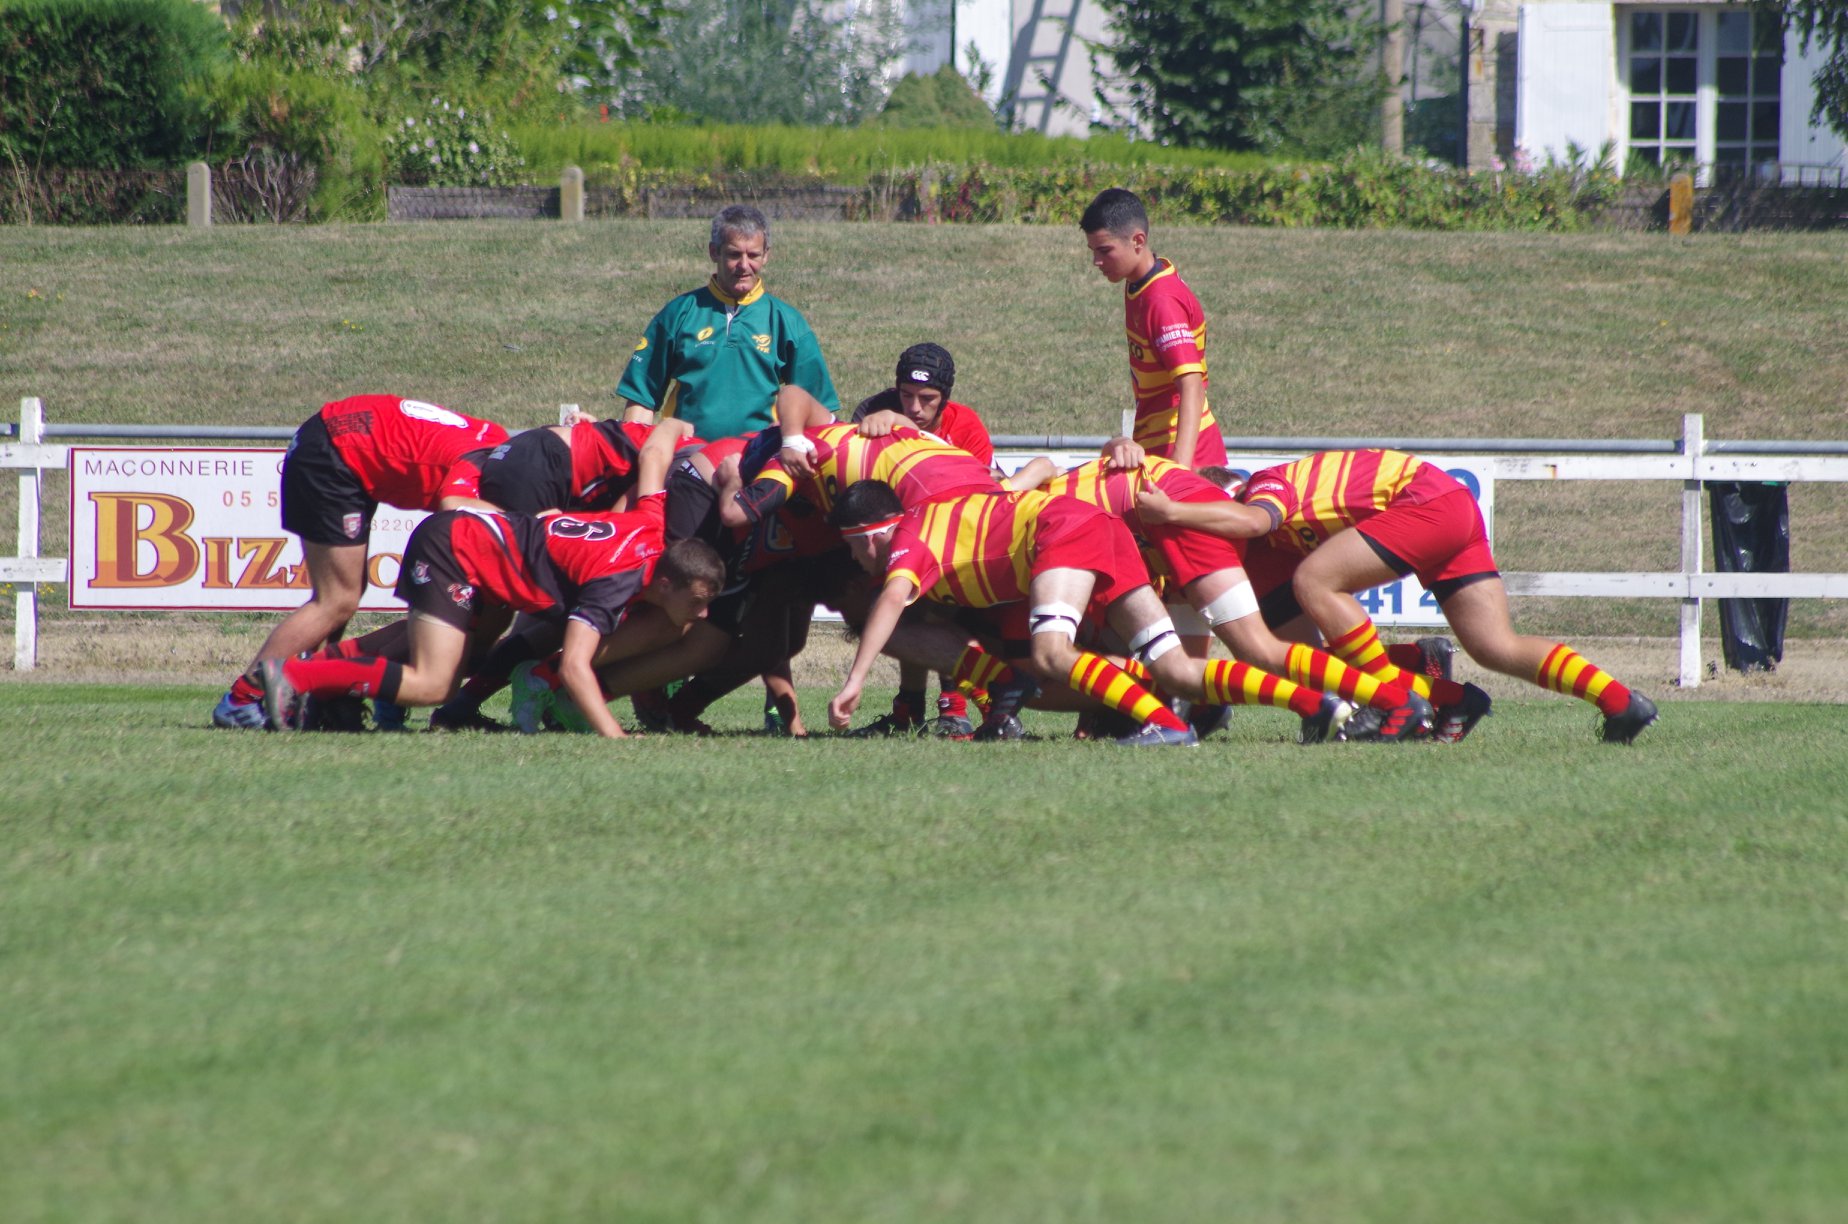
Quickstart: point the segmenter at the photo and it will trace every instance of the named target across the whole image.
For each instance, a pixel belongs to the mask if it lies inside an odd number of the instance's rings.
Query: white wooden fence
[[[1425,454],[1479,454],[1483,470],[1499,480],[1673,481],[1681,484],[1681,564],[1673,571],[1503,572],[1510,595],[1669,598],[1680,600],[1680,685],[1691,688],[1701,684],[1701,612],[1705,600],[1720,598],[1848,598],[1848,573],[1778,574],[1708,572],[1704,564],[1702,484],[1709,481],[1775,482],[1848,481],[1848,442],[1707,441],[1700,414],[1688,414],[1680,439],[1623,441],[1332,437],[1227,439],[1228,449],[1293,457],[1321,450],[1387,446]],[[293,430],[210,427],[45,426],[40,399],[23,398],[16,442],[0,442],[0,468],[20,469],[18,555],[0,559],[0,581],[17,584],[14,668],[26,671],[36,665],[39,584],[69,582],[68,559],[40,556],[40,472],[68,466],[69,446],[46,443],[46,436],[138,438],[286,438]],[[997,451],[1090,450],[1102,438],[997,436]]]

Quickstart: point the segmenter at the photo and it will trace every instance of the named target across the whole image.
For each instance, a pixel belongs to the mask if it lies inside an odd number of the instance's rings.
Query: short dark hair
[[[748,205],[733,205],[727,207],[715,216],[711,224],[710,235],[710,245],[715,248],[722,245],[728,235],[739,235],[745,237],[762,235],[766,252],[770,246],[770,235],[769,222],[759,209]]]
[[[1085,210],[1080,220],[1080,229],[1087,234],[1104,230],[1122,237],[1139,230],[1146,233],[1149,228],[1148,215],[1141,201],[1134,193],[1122,188],[1112,187],[1100,192]]]
[[[655,576],[668,579],[677,587],[687,587],[694,583],[703,583],[715,594],[724,587],[726,574],[724,563],[715,549],[705,541],[689,537],[669,545],[656,565]]]
[[[862,480],[850,485],[837,499],[827,521],[838,530],[862,526],[898,515],[903,513],[903,504],[890,485],[878,480]]]
[[[924,342],[909,347],[900,354],[895,371],[896,386],[908,385],[933,387],[948,395],[954,386],[955,365],[951,354],[939,344]]]

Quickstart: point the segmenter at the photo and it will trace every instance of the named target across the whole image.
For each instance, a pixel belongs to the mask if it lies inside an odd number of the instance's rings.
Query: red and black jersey
[[[452,470],[468,454],[506,442],[507,430],[492,421],[469,417],[430,403],[384,395],[361,395],[325,404],[320,414],[330,441],[373,499],[402,509],[434,510],[448,483],[456,478]]]
[[[571,430],[572,483],[570,509],[604,510],[613,505],[633,487],[636,476],[635,467],[652,426],[641,423],[625,423],[615,418],[601,421],[579,421]],[[680,451],[705,446],[698,438],[691,438],[681,443]]]
[[[615,630],[627,605],[645,588],[664,549],[665,494],[657,493],[641,499],[634,511],[563,513],[540,518],[479,512],[458,518],[451,533],[455,553],[470,581],[501,603],[537,615],[559,610],[604,634]]]

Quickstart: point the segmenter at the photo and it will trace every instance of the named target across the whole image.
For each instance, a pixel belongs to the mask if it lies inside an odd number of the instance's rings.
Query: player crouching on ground
[[[639,456],[635,511],[552,515],[540,518],[468,510],[439,512],[417,526],[406,549],[395,594],[410,606],[408,662],[366,657],[268,660],[260,672],[266,710],[276,727],[291,728],[299,697],[373,696],[411,706],[437,705],[455,694],[472,642],[482,644],[503,629],[514,611],[565,617],[564,644],[559,669],[564,687],[598,733],[615,739],[625,734],[602,700],[593,666],[600,649],[636,652],[658,648],[679,638],[704,612],[723,579],[723,565],[710,545],[692,539],[666,546],[664,476],[685,427],[677,425],[653,431]]]
[[[1394,450],[1325,452],[1254,474],[1233,501],[1181,504],[1152,489],[1141,493],[1137,503],[1145,521],[1183,524],[1253,541],[1245,561],[1267,622],[1288,638],[1303,640],[1318,630],[1332,655],[1383,678],[1403,679],[1437,706],[1433,738],[1456,743],[1490,710],[1489,695],[1478,687],[1401,671],[1390,663],[1373,624],[1353,594],[1414,573],[1434,597],[1467,656],[1486,668],[1595,705],[1603,716],[1601,738],[1626,745],[1657,719],[1657,707],[1563,644],[1514,632],[1504,583],[1490,550],[1479,507],[1467,488],[1436,465]]]
[[[849,726],[872,664],[885,647],[905,608],[920,596],[968,607],[1009,606],[1012,634],[1030,639],[1032,671],[1042,680],[1065,685],[1138,721],[1142,730],[1116,742],[1136,746],[1196,745],[1197,735],[1126,671],[1075,644],[1082,620],[1100,613],[1161,684],[1199,700],[1204,694],[1199,666],[1186,658],[1125,527],[1092,506],[1040,493],[984,494],[931,502],[906,513],[892,488],[880,481],[861,481],[841,493],[829,520],[841,531],[857,564],[884,581],[866,622],[846,681],[829,706],[830,723],[837,731]],[[997,698],[984,725],[1013,713]]]
[[[256,729],[266,725],[257,678],[262,664],[320,648],[339,639],[358,608],[365,588],[369,533],[379,503],[409,510],[440,510],[471,506],[488,508],[479,491],[482,461],[509,436],[504,426],[422,401],[386,395],[360,395],[328,403],[296,431],[282,462],[281,518],[284,529],[300,537],[312,589],[311,598],[277,625],[213,711],[212,722],[217,727]]]

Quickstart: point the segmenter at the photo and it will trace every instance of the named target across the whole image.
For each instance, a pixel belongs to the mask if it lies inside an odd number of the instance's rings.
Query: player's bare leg
[[[319,648],[338,637],[357,611],[366,585],[366,543],[332,545],[303,542],[304,556],[313,590],[310,599],[292,612],[272,630],[257,653],[251,667],[267,659],[287,658]]]
[[[1062,676],[1065,685],[1142,723],[1142,730],[1117,742],[1149,746],[1197,744],[1197,736],[1156,696],[1104,656],[1080,649],[1075,642],[1080,620],[1094,590],[1095,576],[1089,571],[1061,567],[1035,575],[1030,586],[1032,665],[1041,676]],[[1106,612],[1111,627],[1151,664],[1174,657],[1161,668],[1179,679],[1191,669],[1159,599],[1148,585],[1139,586],[1113,602]],[[1196,697],[1205,695],[1196,674],[1191,684]]]

